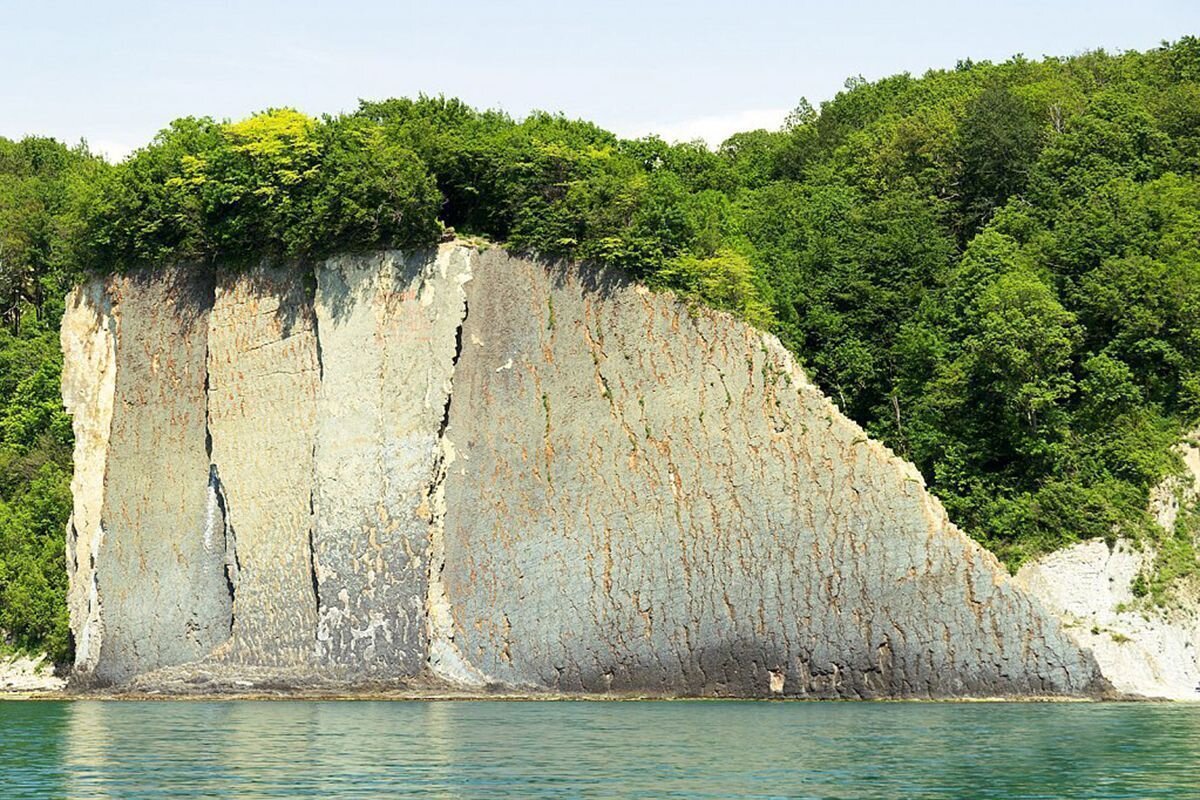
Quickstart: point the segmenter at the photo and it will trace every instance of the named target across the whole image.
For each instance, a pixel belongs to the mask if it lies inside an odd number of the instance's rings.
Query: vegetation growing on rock
[[[260,258],[303,260],[338,251],[431,244],[449,227],[544,255],[618,263],[649,283],[732,312],[777,333],[846,412],[919,467],[956,522],[1011,564],[1077,540],[1125,534],[1163,538],[1146,512],[1148,489],[1176,465],[1171,446],[1200,415],[1200,40],[1188,38],[1149,52],[983,63],[868,82],[855,78],[818,112],[802,102],[783,130],[738,133],[713,152],[699,144],[622,140],[592,124],[538,112],[522,120],[438,97],[363,103],[355,113],[317,119],[280,108],[234,123],[191,118],[175,121],[146,147],[115,167],[42,138],[0,143],[0,547],[0,625],[21,644],[42,643],[61,656],[67,647],[62,616],[61,535],[69,470],[69,432],[57,404],[56,300],[78,272],[190,261],[204,268],[231,268]],[[1172,574],[1196,569],[1193,548],[1184,564],[1171,563]]]

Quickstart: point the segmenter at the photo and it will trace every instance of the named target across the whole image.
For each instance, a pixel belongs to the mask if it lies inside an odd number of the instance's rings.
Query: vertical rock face
[[[426,647],[425,611],[430,488],[456,353],[457,330],[463,316],[463,285],[471,277],[467,250],[445,247],[439,257],[387,255],[333,260],[317,269],[316,315],[319,327],[323,377],[319,401],[314,488],[316,572],[321,609],[316,638],[326,661],[369,673],[411,675],[424,667]]]
[[[860,697],[1095,693],[1105,687],[1092,659],[978,547],[951,526],[914,469],[871,441],[811,385],[778,342],[726,317],[650,293],[613,271],[558,267],[450,244],[434,252],[335,258],[312,269],[257,269],[204,287],[182,271],[90,283],[73,295],[64,325],[64,396],[77,428],[75,511],[69,535],[72,621],[80,674],[118,682],[168,666],[184,676],[206,670],[302,685],[313,676],[345,685],[411,677],[462,686],[497,684],[529,690]]]
[[[102,620],[96,562],[103,537],[102,520],[105,478],[115,390],[116,322],[106,281],[92,280],[77,288],[68,298],[60,332],[64,359],[62,378],[63,405],[72,417],[74,438],[74,471],[71,484],[73,508],[67,531],[68,602],[70,627],[74,635],[77,666],[88,674],[95,670],[102,637]]]
[[[160,666],[200,658],[229,636],[230,602],[224,576],[224,542],[213,532],[224,527],[209,491],[206,443],[206,358],[208,315],[212,300],[212,285],[180,269],[161,279],[115,278],[102,290],[92,284],[72,300],[65,332],[89,327],[88,318],[100,321],[91,343],[98,364],[107,345],[97,340],[113,335],[112,366],[99,372],[97,386],[84,386],[85,379],[74,364],[65,383],[85,441],[106,443],[105,454],[83,453],[84,471],[75,479],[82,491],[76,495],[72,612],[81,661],[101,680],[117,681]],[[104,414],[108,381],[113,384],[111,414]],[[81,569],[80,541],[87,541],[87,569]],[[100,619],[86,622],[98,608]],[[107,437],[101,433],[108,415]]]
[[[225,655],[234,662],[269,665],[302,665],[312,661],[317,610],[311,553],[312,529],[313,454],[319,374],[315,320],[301,272],[261,269],[222,279],[217,286],[208,332],[208,433],[211,451],[210,488],[225,527],[212,533],[225,554],[227,588],[232,597],[233,629]]]

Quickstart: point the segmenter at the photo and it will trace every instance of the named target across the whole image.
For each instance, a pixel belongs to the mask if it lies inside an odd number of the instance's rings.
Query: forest
[[[84,275],[185,263],[204,270],[236,270],[263,260],[302,265],[332,252],[428,246],[453,231],[540,256],[618,264],[649,285],[725,311],[778,335],[843,411],[918,467],[955,522],[1014,569],[1030,557],[1085,539],[1125,536],[1157,547],[1156,573],[1138,577],[1136,593],[1163,603],[1173,582],[1198,570],[1191,513],[1172,532],[1159,529],[1146,510],[1150,488],[1180,466],[1173,446],[1200,422],[1200,39],[1187,38],[1144,52],[982,62],[870,81],[855,77],[819,109],[801,99],[781,130],[740,132],[719,145],[621,139],[593,124],[543,112],[519,119],[438,96],[362,103],[354,112],[314,118],[288,108],[270,109],[242,121],[179,118],[120,164],[46,138],[0,139],[0,628],[10,647],[47,650],[57,661],[70,658],[65,607],[64,527],[70,507],[72,429],[59,401],[58,324],[66,291]]]

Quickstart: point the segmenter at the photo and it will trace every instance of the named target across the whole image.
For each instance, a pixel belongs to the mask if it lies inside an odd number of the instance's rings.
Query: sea
[[[122,798],[524,798],[1200,798],[1200,705],[1119,703],[631,701],[0,701],[0,798]]]

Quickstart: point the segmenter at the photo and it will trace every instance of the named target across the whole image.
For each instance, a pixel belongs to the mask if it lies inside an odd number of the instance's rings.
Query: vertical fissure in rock
[[[455,348],[450,367],[450,376],[445,399],[442,416],[437,435],[439,443],[443,438],[448,427],[453,396],[453,384],[457,366],[462,354],[463,346],[463,332],[469,313],[468,302],[464,297],[462,315],[456,328],[455,339]],[[435,470],[438,465],[435,462]],[[439,462],[441,457],[439,453]]]
[[[444,528],[445,505],[444,485],[449,465],[453,458],[452,446],[446,439],[453,398],[454,380],[463,345],[463,331],[469,312],[469,306],[464,298],[462,314],[455,332],[455,348],[450,365],[450,376],[447,382],[443,411],[436,436],[437,452],[433,463],[432,478],[426,494],[430,517],[430,549],[431,557],[429,562],[430,584],[439,576],[444,566],[444,547],[441,538]],[[429,604],[427,603],[427,616],[429,613]]]
[[[309,500],[310,512],[308,532],[308,557],[310,578],[313,596],[313,603],[319,621],[320,615],[320,594],[317,564],[317,554],[315,540],[316,517],[315,502],[315,476],[310,488],[310,495]],[[313,453],[314,472],[315,474],[316,447],[314,442]]]
[[[223,532],[224,560],[224,573],[230,604],[230,618],[229,627],[231,636],[235,627],[236,611],[236,594],[240,576],[241,564],[237,549],[236,535],[229,512],[227,500],[216,463],[210,463],[209,487],[210,501],[215,508],[210,510],[206,525],[206,549],[212,546],[210,539],[212,530],[215,525],[215,512],[220,514]]]
[[[462,353],[464,328],[469,314],[469,304],[464,297],[462,312],[456,331],[454,352],[451,362],[442,417],[437,434],[437,453],[433,464],[432,479],[426,494],[426,503],[429,510],[429,537],[427,567],[427,593],[425,607],[428,647],[427,666],[434,675],[451,683],[467,686],[485,686],[489,680],[462,657],[454,643],[454,624],[446,591],[441,575],[445,565],[444,527],[446,510],[445,483],[449,468],[455,457],[453,446],[447,437],[457,367]]]
[[[315,352],[318,374],[318,383],[322,380],[324,375],[322,346],[319,328],[319,320],[316,311],[316,306],[315,297],[316,289],[314,289],[312,298],[310,298],[312,317],[312,331],[315,344]],[[319,287],[315,266],[311,275],[314,286]]]
[[[319,638],[321,613],[320,587],[318,573],[318,558],[316,544],[317,513],[316,508],[317,472],[317,437],[314,435],[312,447],[309,505],[308,552],[308,562],[317,626],[313,631],[314,638]],[[318,377],[318,392],[323,391],[324,367],[319,317],[316,311],[316,292],[320,290],[316,266],[311,275],[314,290],[310,301],[312,305],[312,332],[315,345],[315,354]]]
[[[240,565],[236,549],[236,539],[229,513],[227,500],[214,457],[214,441],[212,433],[211,372],[208,363],[212,354],[207,343],[203,386],[205,424],[205,452],[209,465],[207,508],[203,534],[205,553],[213,553],[215,542],[216,516],[220,515],[224,553],[224,565],[223,569],[229,600],[230,615],[229,620],[229,633],[232,638],[235,625],[236,609],[236,593],[240,570]],[[210,308],[215,307],[217,286],[213,283]]]

